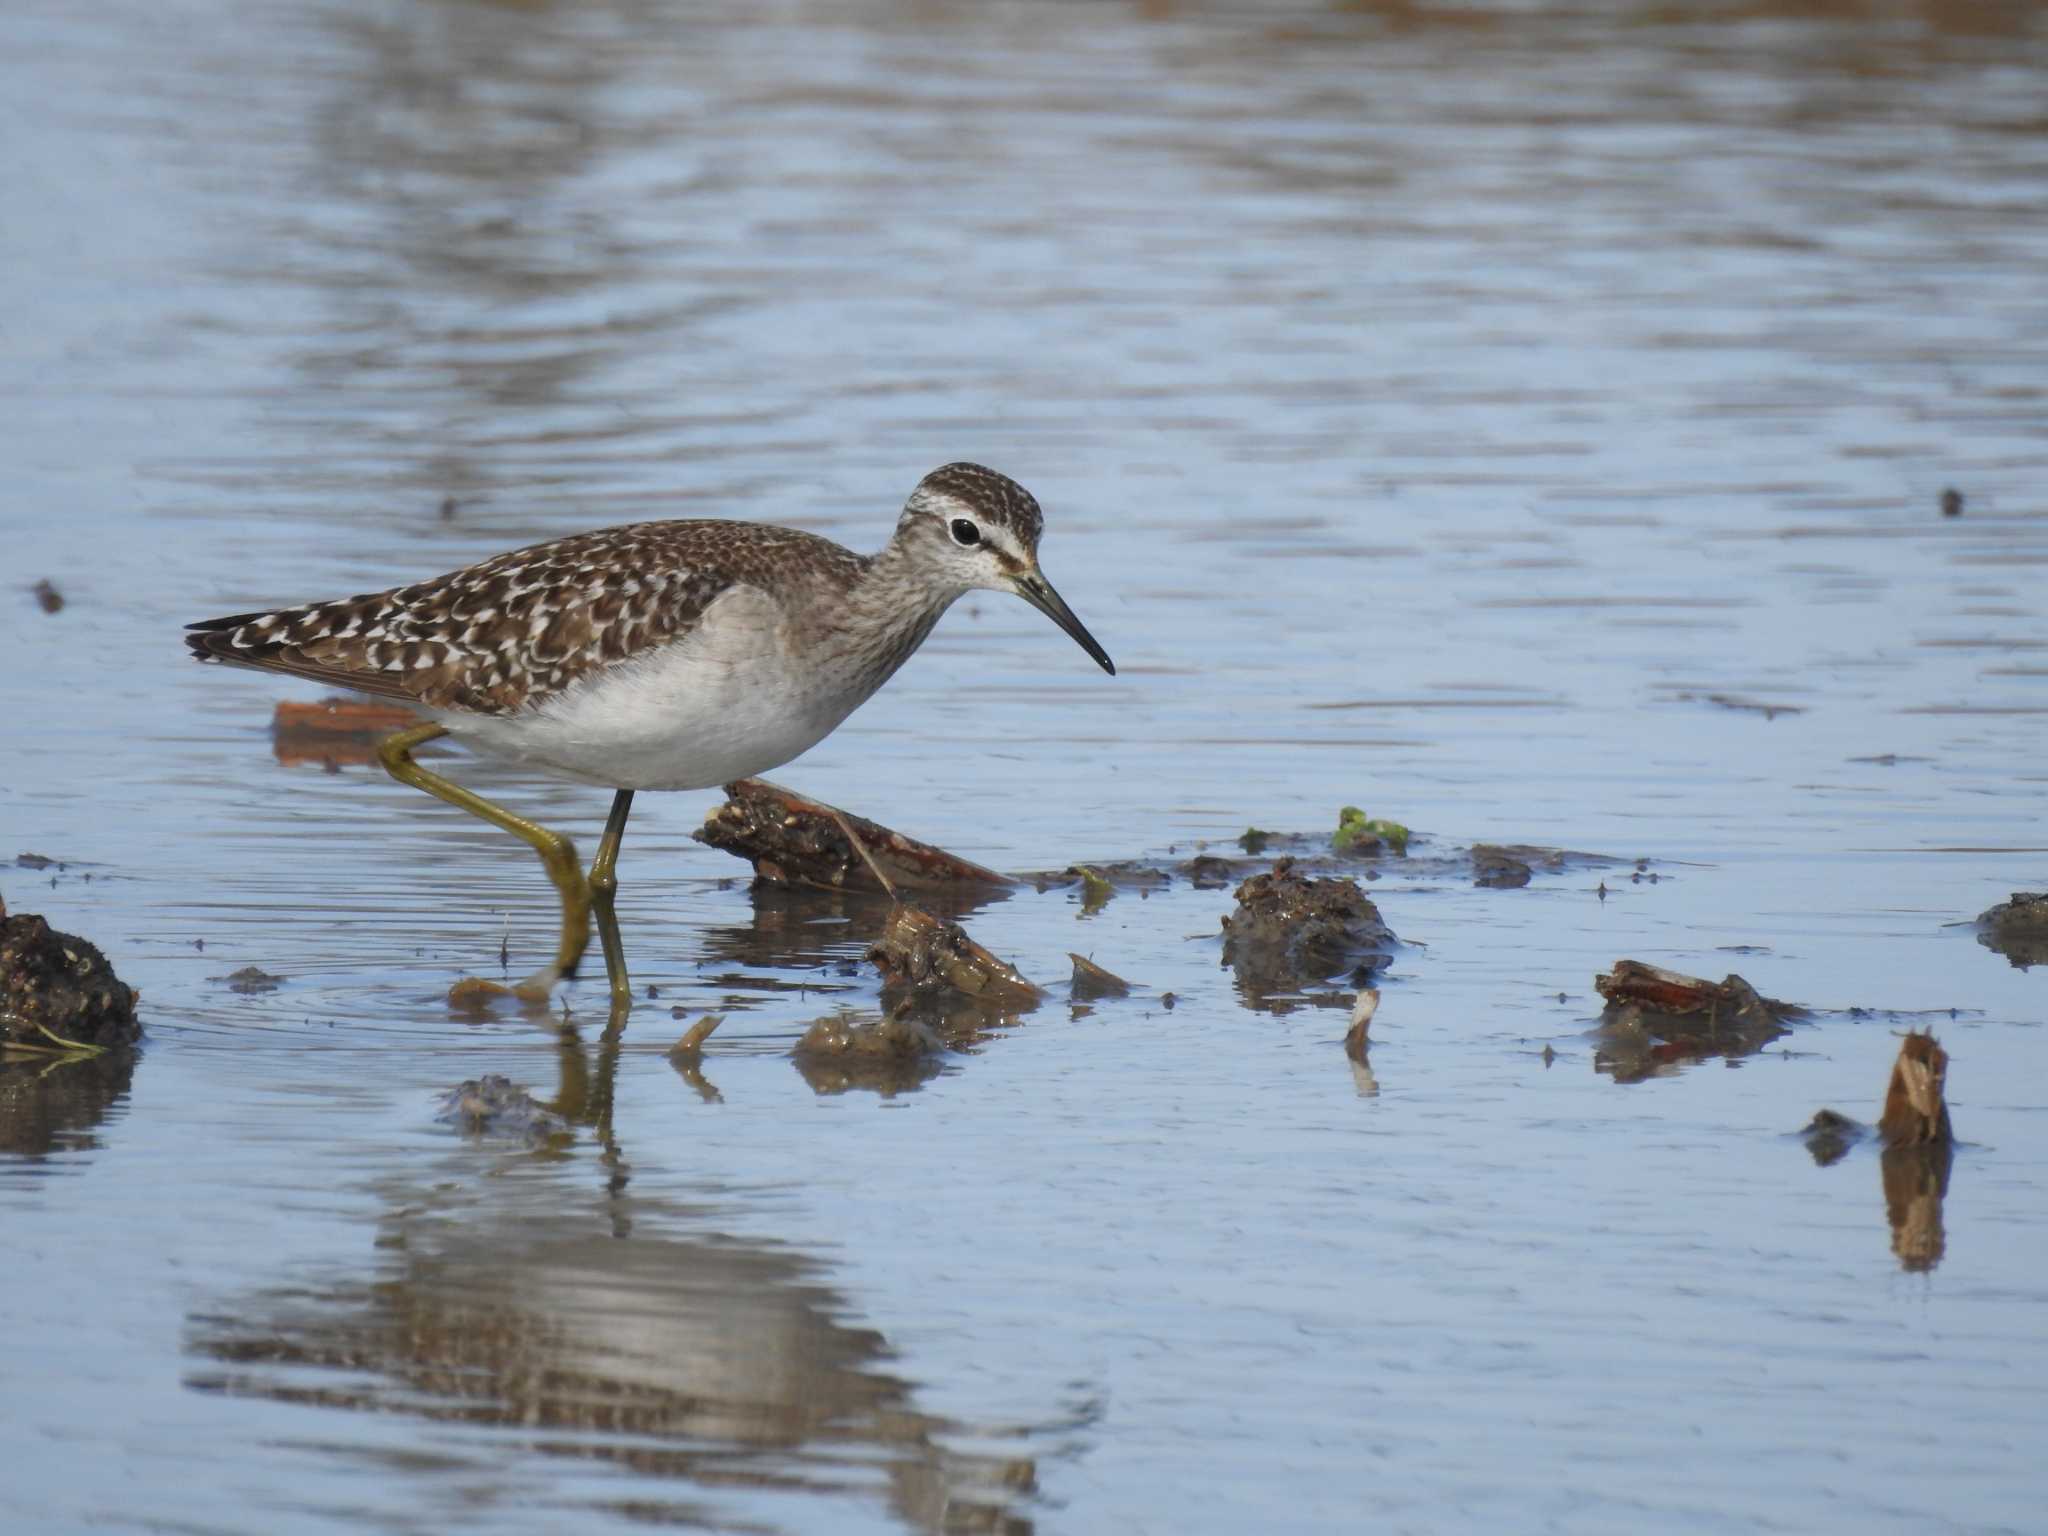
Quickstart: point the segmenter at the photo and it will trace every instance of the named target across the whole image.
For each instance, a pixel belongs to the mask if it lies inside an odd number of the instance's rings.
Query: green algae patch
[[[1333,851],[1341,853],[1367,853],[1383,847],[1397,856],[1406,856],[1411,831],[1403,824],[1388,819],[1368,817],[1358,806],[1341,807],[1337,828],[1330,839]]]

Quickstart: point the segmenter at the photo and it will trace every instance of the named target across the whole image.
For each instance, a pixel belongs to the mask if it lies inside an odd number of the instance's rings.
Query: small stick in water
[[[896,888],[861,840],[855,833],[845,817],[836,807],[828,807],[832,816],[851,846],[859,855],[876,881],[894,904],[901,904]]]

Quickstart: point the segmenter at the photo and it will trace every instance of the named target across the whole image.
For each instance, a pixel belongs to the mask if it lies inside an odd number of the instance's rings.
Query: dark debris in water
[[[1806,1017],[1806,1010],[1761,996],[1746,980],[1733,973],[1716,983],[1631,960],[1618,960],[1610,973],[1595,976],[1595,990],[1607,1001],[1599,1023],[1595,1067],[1622,1083],[1636,1082],[1674,1070],[1679,1065],[1715,1057],[1734,1059],[1753,1055],[1790,1032],[1787,1020]]]
[[[234,993],[245,995],[260,995],[278,990],[287,978],[268,973],[253,965],[247,965],[229,974],[207,978],[215,982],[225,982]]]
[[[695,839],[749,861],[761,882],[884,894],[868,865],[870,857],[896,887],[908,890],[1000,889],[1012,883],[1007,877],[881,825],[844,812],[765,780],[743,779],[724,785],[727,800],[711,810]],[[860,850],[848,843],[848,830],[861,841]]]
[[[1740,713],[1761,714],[1767,722],[1783,715],[1798,715],[1806,712],[1806,706],[1761,700],[1724,692],[1699,693],[1690,691],[1681,691],[1674,696],[1678,702],[1702,702],[1718,708]]]
[[[2005,956],[2013,967],[2024,970],[2039,964],[2048,964],[2048,893],[2014,891],[2009,901],[1990,907],[1976,919],[1978,943]]]
[[[1944,1094],[1948,1055],[1930,1031],[1909,1031],[1903,1038],[1895,1060],[1879,1122],[1879,1133],[1889,1148],[1949,1144],[1954,1138]]]
[[[959,925],[912,906],[899,905],[892,910],[881,935],[869,949],[868,958],[881,973],[891,1011],[933,999],[949,991],[994,1009],[1022,1009],[1036,1006],[1040,991],[1016,970],[969,937]]]
[[[1472,846],[1471,854],[1475,886],[1499,889],[1514,889],[1527,886],[1533,877],[1534,870],[1530,864],[1505,848],[1484,844]]]
[[[724,1021],[724,1016],[708,1014],[698,1019],[678,1040],[669,1050],[668,1054],[672,1062],[684,1063],[695,1063],[701,1059],[703,1046],[710,1036]]]
[[[61,612],[66,605],[66,598],[51,580],[45,578],[36,582],[30,590],[42,612],[51,615]]]
[[[472,1135],[515,1138],[536,1146],[569,1141],[572,1134],[567,1120],[546,1108],[502,1075],[488,1074],[478,1079],[466,1080],[443,1096],[435,1119]]]
[[[887,1097],[913,1090],[941,1072],[948,1046],[930,1026],[906,1011],[869,1019],[853,1013],[836,1013],[813,1022],[791,1053],[800,1073],[816,1093],[829,1096],[863,1089]]]
[[[134,1045],[141,1033],[135,1010],[138,994],[119,979],[101,950],[84,939],[52,929],[44,917],[29,912],[10,916],[0,905],[0,1048],[43,1054],[98,1051]]]
[[[1882,1143],[1882,1183],[1894,1254],[1906,1272],[1930,1272],[1946,1252],[1943,1206],[1953,1165],[1954,1137],[1944,1090],[1949,1056],[1930,1031],[1912,1030],[1904,1035],[1889,1078],[1875,1137]],[[1800,1135],[1817,1165],[1832,1166],[1856,1146],[1872,1139],[1872,1128],[1832,1109],[1820,1109]]]
[[[1070,985],[1070,997],[1077,1001],[1094,1001],[1106,998],[1127,997],[1131,991],[1131,985],[1121,977],[1079,954],[1070,952],[1069,957],[1073,965],[1073,973]]]
[[[1403,880],[1417,883],[1462,880],[1492,869],[1512,873],[1514,864],[1526,865],[1534,876],[1632,867],[1639,883],[1658,880],[1648,861],[1531,844],[1479,844],[1467,849],[1451,847],[1422,855],[1411,850],[1397,856],[1386,843],[1369,837],[1338,852],[1327,835],[1270,832],[1260,834],[1271,854],[1288,857],[1297,873],[1376,880],[1395,868]],[[1273,860],[1205,852],[1183,859],[1099,861],[1023,876],[1040,891],[1070,887],[1083,879],[1083,871],[1118,891],[1146,895],[1184,881],[1198,889],[1221,889],[1266,871]]]
[[[1235,971],[1239,988],[1249,1006],[1272,1009],[1304,987],[1342,975],[1360,982],[1390,962],[1398,939],[1351,876],[1316,878],[1301,874],[1293,859],[1282,858],[1270,871],[1250,878],[1238,886],[1236,911],[1223,919],[1223,963]]]
[[[1825,1108],[1817,1112],[1800,1134],[1817,1166],[1829,1166],[1838,1161],[1853,1147],[1869,1137],[1869,1128],[1849,1116]]]

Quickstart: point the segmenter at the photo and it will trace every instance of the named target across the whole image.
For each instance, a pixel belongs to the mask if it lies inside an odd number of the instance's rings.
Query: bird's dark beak
[[[1050,618],[1071,637],[1110,675],[1115,676],[1115,666],[1108,655],[1040,572],[1033,570],[1015,578],[1015,591],[1023,598]]]

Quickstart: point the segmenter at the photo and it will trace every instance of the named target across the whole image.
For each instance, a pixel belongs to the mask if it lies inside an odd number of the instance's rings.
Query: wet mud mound
[[[1804,1009],[1761,996],[1745,979],[1733,973],[1717,983],[1629,960],[1617,960],[1611,972],[1595,977],[1595,990],[1607,1001],[1597,1028],[1596,1070],[1607,1072],[1618,1082],[1640,1081],[1709,1057],[1737,1058],[1754,1054],[1790,1032],[1788,1020],[1805,1016]]]
[[[2015,892],[2008,901],[1986,910],[1977,920],[1978,941],[1986,947],[2005,956],[2013,967],[2025,970],[2035,965],[2048,964],[2048,893]]]
[[[1343,976],[1358,986],[1391,961],[1398,939],[1353,877],[1308,877],[1297,872],[1292,859],[1282,859],[1269,872],[1246,879],[1236,890],[1237,909],[1223,920],[1223,963],[1235,971],[1240,988],[1249,999],[1293,992]]]
[[[53,929],[37,914],[6,915],[0,906],[0,1048],[43,1052],[88,1049],[114,1049],[133,1045],[142,1034],[135,1010],[137,993],[119,980],[100,949],[85,940]]]

